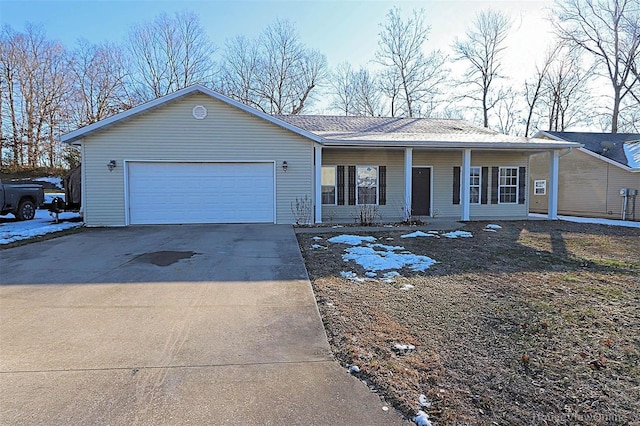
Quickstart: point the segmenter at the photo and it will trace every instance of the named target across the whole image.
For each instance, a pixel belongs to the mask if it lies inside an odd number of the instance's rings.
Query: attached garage
[[[128,162],[127,167],[127,196],[129,217],[128,224],[177,224],[200,223],[275,223],[275,199],[274,162],[238,163],[142,162]]]

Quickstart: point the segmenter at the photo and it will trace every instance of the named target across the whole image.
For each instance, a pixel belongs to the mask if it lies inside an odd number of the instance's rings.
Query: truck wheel
[[[33,201],[25,200],[20,203],[17,211],[15,215],[18,220],[30,220],[34,218],[36,211],[36,207]]]

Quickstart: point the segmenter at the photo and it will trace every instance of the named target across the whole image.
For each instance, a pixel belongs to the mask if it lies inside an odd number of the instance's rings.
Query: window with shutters
[[[518,203],[518,179],[519,175],[517,167],[500,167],[499,170],[498,195],[498,202],[501,204],[514,204]]]
[[[481,167],[470,167],[470,204],[480,204],[481,198],[481,187],[482,183],[481,172]]]
[[[336,205],[336,166],[322,166],[321,171],[321,182],[322,200],[322,204],[331,205]]]
[[[356,197],[358,205],[374,204],[378,204],[378,167],[374,166],[356,166]]]

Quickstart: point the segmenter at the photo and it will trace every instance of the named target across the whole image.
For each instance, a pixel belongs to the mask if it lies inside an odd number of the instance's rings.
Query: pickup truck
[[[30,220],[34,218],[38,207],[42,206],[44,202],[44,190],[41,185],[31,184],[7,184],[0,182],[0,215],[4,215],[11,213],[19,220]]]

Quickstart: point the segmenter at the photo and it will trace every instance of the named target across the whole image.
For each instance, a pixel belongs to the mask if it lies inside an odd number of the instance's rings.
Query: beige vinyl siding
[[[433,199],[432,212],[435,217],[443,217],[460,218],[462,213],[461,206],[453,204],[453,167],[462,165],[462,151],[438,152],[418,151],[414,150],[413,155],[413,166],[433,166],[432,175]],[[525,204],[491,204],[491,167],[528,167],[528,154],[518,152],[483,151],[471,151],[471,167],[489,167],[488,198],[487,204],[470,204],[470,220],[488,219],[497,217],[506,218],[526,218],[528,214],[528,196],[525,200]]]
[[[325,148],[323,152],[323,165],[387,165],[387,205],[378,207],[381,222],[402,221],[404,214],[404,150],[349,149]],[[460,219],[461,213],[461,205],[453,205],[453,167],[462,165],[462,151],[423,151],[413,149],[413,167],[432,167],[432,199],[431,210],[433,216]],[[525,204],[489,204],[474,205],[470,205],[470,218],[474,220],[494,218],[526,218],[528,213],[528,196]],[[524,153],[491,151],[472,151],[472,166],[492,167],[499,166],[528,167],[528,155]],[[348,193],[345,189],[345,205],[323,205],[322,222],[332,223],[355,222],[358,215],[358,206],[348,205]],[[489,197],[491,185],[491,173],[489,173]]]
[[[383,222],[392,222],[402,220],[403,216],[404,196],[404,151],[396,150],[368,149],[353,150],[353,149],[324,148],[322,154],[322,165],[327,166],[348,165],[361,166],[387,166],[386,205],[378,206],[379,219]],[[347,171],[345,166],[345,205],[322,205],[322,221],[328,223],[355,223],[359,215],[359,205],[348,205],[347,176]]]
[[[85,184],[86,195],[84,208],[86,223],[91,226],[125,226],[125,172],[124,161],[229,162],[255,162],[259,161],[276,162],[276,223],[294,223],[291,204],[298,197],[308,196],[312,200],[313,158],[313,142],[305,138],[203,94],[193,94],[108,128],[83,140]],[[196,120],[191,113],[195,105],[204,105],[209,112],[204,120]],[[117,168],[110,173],[105,165],[112,159],[117,161]],[[283,160],[288,162],[288,170],[284,172],[281,166]]]
[[[640,189],[640,173],[634,173],[623,169],[579,150],[575,150],[560,158],[558,191],[559,195],[558,206],[558,214],[611,218],[619,219],[621,215],[622,197],[618,194],[621,188],[633,188]],[[530,181],[538,179],[548,179],[549,159],[549,153],[543,153],[531,157],[531,166],[532,172]],[[548,201],[547,196],[532,196],[531,212],[547,213]]]

